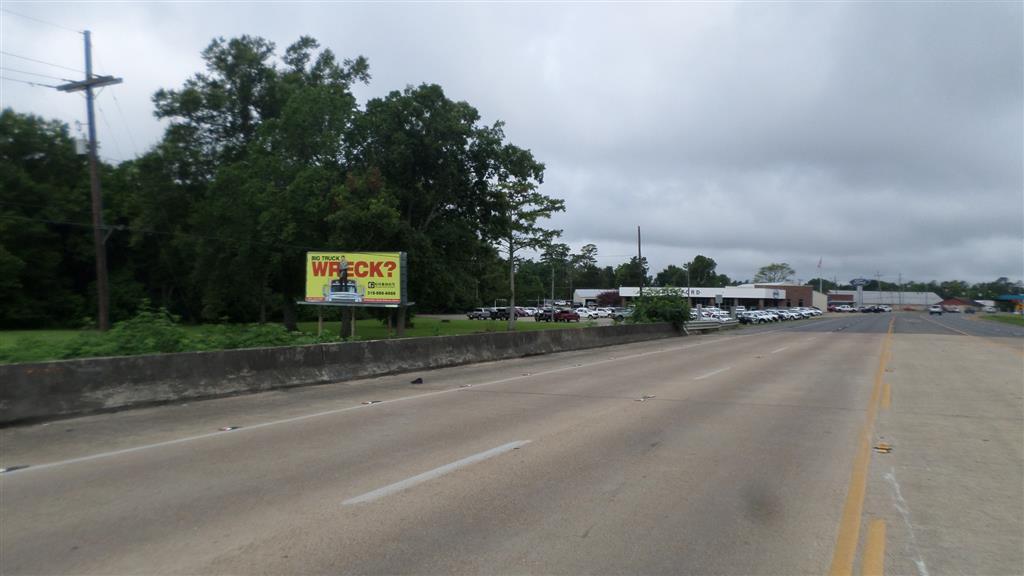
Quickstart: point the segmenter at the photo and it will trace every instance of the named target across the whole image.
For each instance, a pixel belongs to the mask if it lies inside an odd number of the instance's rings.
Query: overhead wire
[[[19,59],[37,63],[84,74],[83,70],[62,65],[17,54],[6,51],[0,50],[0,54]]]
[[[4,80],[9,81],[18,82],[32,86],[37,87],[53,88],[57,88],[57,86],[43,83],[30,81],[26,80],[13,78],[4,76],[0,76],[0,80]]]
[[[111,94],[121,119],[125,126],[126,131],[133,148],[133,152],[137,157],[139,153],[139,148],[133,136],[133,134],[128,121],[124,114],[117,98],[116,94],[113,90]]]
[[[109,133],[110,138],[113,140],[115,149],[118,155],[123,159],[117,162],[119,163],[124,161],[124,155],[120,148],[119,143],[109,122],[102,107],[97,101],[96,106],[100,113],[100,116]]]
[[[82,34],[84,32],[43,19],[12,11],[6,8],[0,8],[0,12],[4,12],[16,16],[60,29],[78,34]]]
[[[69,82],[73,81],[68,79],[51,75],[34,72],[18,69],[2,66],[0,66],[0,70],[5,70],[11,72],[45,78],[64,81]]]

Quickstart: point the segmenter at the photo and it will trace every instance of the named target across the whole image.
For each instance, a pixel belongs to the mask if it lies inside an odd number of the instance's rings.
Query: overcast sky
[[[566,200],[567,210],[553,221],[573,248],[595,242],[603,265],[616,265],[635,253],[637,225],[653,272],[702,254],[716,259],[720,271],[738,279],[750,279],[761,265],[787,261],[803,280],[815,277],[820,257],[823,275],[845,281],[858,276],[923,280],[1021,278],[1024,272],[1024,15],[1021,2],[920,3],[463,3],[42,3],[2,1],[4,9],[72,28],[92,30],[97,72],[122,76],[125,84],[105,89],[98,99],[102,156],[115,161],[143,153],[161,137],[164,128],[152,115],[151,95],[159,88],[176,88],[203,66],[199,53],[216,36],[258,35],[276,42],[280,52],[301,35],[311,35],[342,57],[367,56],[374,80],[356,90],[361,102],[413,83],[438,83],[450,97],[475,105],[487,123],[504,119],[510,142],[530,150],[548,166],[543,192]],[[9,56],[15,54],[81,70],[81,35],[1,11],[2,77],[57,83],[24,71],[75,79],[79,73]],[[86,119],[82,97],[3,80],[1,106],[76,123]]]

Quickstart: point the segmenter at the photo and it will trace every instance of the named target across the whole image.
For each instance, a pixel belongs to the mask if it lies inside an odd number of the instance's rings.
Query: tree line
[[[725,286],[736,282],[717,271],[715,260],[701,255],[651,276],[646,259],[632,258],[615,266],[600,266],[597,246],[590,243],[574,253],[544,221],[565,207],[562,201],[540,192],[546,166],[528,150],[508,142],[500,121],[487,125],[470,103],[450,100],[438,84],[408,86],[358,105],[352,87],[371,80],[369,64],[364,57],[341,59],[304,36],[278,56],[275,44],[256,36],[213,40],[201,55],[206,67],[177,88],[160,90],[153,96],[154,114],[168,123],[161,140],[141,156],[117,165],[101,164],[113,320],[128,319],[145,300],[191,322],[282,322],[290,328],[305,311],[294,305],[303,295],[306,250],[407,251],[410,292],[421,311],[457,311],[498,301],[526,303],[569,298],[575,288],[615,289],[621,286]],[[0,115],[0,328],[81,326],[92,321],[96,301],[86,158],[77,155],[66,124],[5,109]],[[949,285],[950,291],[972,292],[973,286]]]

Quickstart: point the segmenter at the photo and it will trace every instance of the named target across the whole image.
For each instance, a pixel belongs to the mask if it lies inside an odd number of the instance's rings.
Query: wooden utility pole
[[[64,92],[75,92],[82,91],[86,92],[89,143],[88,147],[93,235],[95,256],[97,288],[98,327],[102,331],[109,330],[109,290],[105,246],[106,238],[102,212],[103,207],[97,153],[97,145],[94,106],[94,88],[122,83],[122,79],[109,76],[92,76],[91,40],[90,31],[84,30],[85,80],[57,86],[57,89]]]
[[[637,243],[638,257],[637,255],[639,270],[640,268],[640,279],[639,294],[641,298],[643,295],[643,290],[645,278],[644,270],[642,261],[641,246],[641,230],[639,225],[637,228]]]

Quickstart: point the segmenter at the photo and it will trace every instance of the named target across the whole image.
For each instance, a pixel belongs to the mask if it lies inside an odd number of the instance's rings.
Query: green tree
[[[0,326],[15,328],[78,324],[83,316],[95,316],[95,300],[85,298],[95,277],[90,221],[90,201],[88,179],[84,158],[76,155],[65,124],[4,109],[0,116]]]
[[[356,110],[351,83],[369,79],[367,62],[362,57],[339,63],[330,50],[320,50],[314,39],[303,37],[284,52],[282,67],[273,61],[275,44],[260,38],[245,36],[229,40],[215,39],[202,54],[208,70],[187,80],[181,90],[160,90],[154,97],[158,117],[171,121],[164,140],[147,163],[163,175],[147,193],[172,192],[160,198],[145,198],[140,206],[147,209],[140,220],[161,221],[164,209],[176,199],[182,201],[170,226],[178,228],[177,248],[183,255],[189,278],[198,292],[199,317],[213,319],[226,315],[241,321],[259,310],[260,319],[265,318],[268,297],[277,294],[287,327],[294,330],[296,317],[294,302],[301,293],[303,251],[321,246],[327,238],[326,215],[332,191],[345,176],[346,141]]]
[[[439,85],[423,85],[392,92],[383,98],[371,99],[357,121],[351,138],[352,170],[359,180],[373,183],[345,199],[358,210],[359,203],[378,202],[396,209],[398,221],[392,229],[388,246],[409,252],[409,267],[412,272],[408,290],[427,309],[450,309],[473,305],[489,294],[489,278],[498,257],[492,242],[494,226],[502,227],[505,216],[497,184],[512,181],[541,182],[544,168],[529,152],[506,142],[501,122],[481,127],[477,110],[466,103],[449,100]]]
[[[838,289],[838,285],[832,281],[827,279],[821,278],[822,279],[816,278],[806,281],[805,285],[811,286],[816,290],[818,290],[820,279],[820,285],[822,290],[827,294],[830,290],[834,290]]]
[[[548,197],[537,191],[537,183],[531,180],[521,179],[512,181],[500,182],[496,187],[498,212],[503,216],[492,221],[492,236],[500,252],[504,253],[507,259],[509,282],[509,311],[515,307],[515,263],[517,253],[525,249],[537,249],[552,245],[552,240],[561,234],[561,230],[552,230],[541,227],[538,221],[549,218],[553,213],[564,210],[564,201]],[[509,313],[508,329],[513,331],[516,318],[515,313]]]
[[[690,286],[697,287],[712,287],[719,286],[718,277],[716,273],[717,264],[714,259],[701,255],[697,255],[692,261],[684,265],[684,268],[690,272]]]
[[[670,322],[677,330],[681,330],[684,325],[689,319],[689,306],[686,299],[680,291],[664,290],[655,295],[646,294],[636,299],[633,313],[629,320],[634,323],[651,322]]]
[[[688,286],[688,275],[686,269],[673,265],[668,265],[665,269],[658,273],[655,278],[655,285],[663,287],[684,287]]]
[[[561,243],[553,243],[545,248],[541,255],[541,262],[547,269],[547,279],[552,299],[555,297],[555,287],[565,287],[568,281],[570,262],[570,249],[568,245]],[[571,292],[568,297],[572,297]]]
[[[646,257],[639,261],[637,257],[632,257],[629,261],[618,266],[614,272],[614,279],[615,287],[628,286],[632,287],[645,286],[652,286],[652,279],[647,275],[649,270]]]
[[[764,283],[783,282],[790,281],[795,274],[795,270],[786,263],[773,263],[768,265],[761,267],[755,275],[753,279],[754,283]]]

